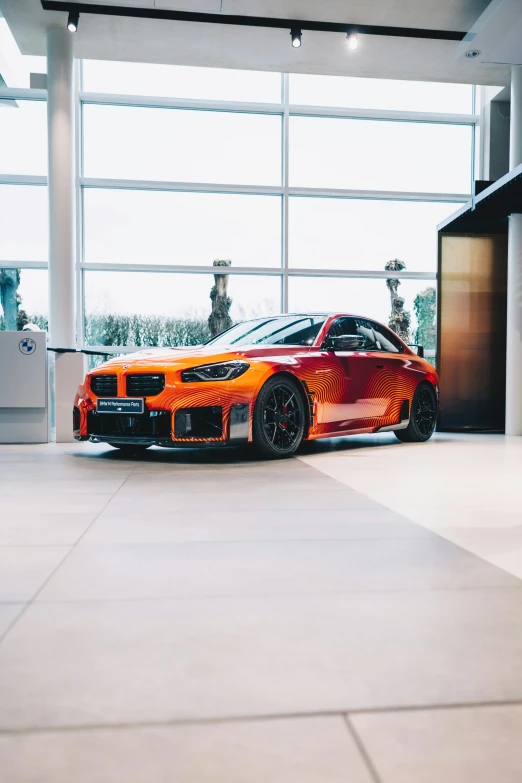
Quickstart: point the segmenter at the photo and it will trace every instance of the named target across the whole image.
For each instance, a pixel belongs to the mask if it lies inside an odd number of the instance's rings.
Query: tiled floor
[[[522,485],[522,438],[437,436],[429,445],[405,445],[385,435],[308,445],[297,460],[263,463],[233,452],[172,452],[151,449],[142,459],[125,459],[114,451],[88,444],[0,448],[0,780],[4,783],[290,783],[519,783],[522,778]]]

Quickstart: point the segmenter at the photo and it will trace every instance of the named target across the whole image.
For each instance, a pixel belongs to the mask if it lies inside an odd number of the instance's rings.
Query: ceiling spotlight
[[[293,28],[291,31],[291,35],[292,45],[294,48],[298,48],[301,46],[302,42],[302,35],[301,30],[297,28]]]
[[[351,50],[355,50],[358,48],[359,42],[359,37],[357,33],[353,32],[351,33],[347,33],[347,38],[348,46]]]
[[[467,58],[468,58],[472,59],[477,57],[482,53],[480,52],[482,51],[474,49],[476,50],[470,50],[466,51],[465,56]]]
[[[67,27],[68,31],[72,33],[76,33],[78,28],[79,18],[79,13],[76,11],[70,11],[68,17]]]

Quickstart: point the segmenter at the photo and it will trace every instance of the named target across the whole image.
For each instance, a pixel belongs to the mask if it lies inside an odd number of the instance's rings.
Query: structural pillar
[[[76,346],[75,292],[75,218],[74,121],[74,61],[73,56],[74,36],[64,27],[47,29],[47,80],[48,98],[47,107],[48,129],[48,192],[49,214],[49,321],[50,343],[53,347],[72,348]]]
[[[506,434],[522,436],[522,214],[512,214],[509,218],[508,251],[507,311],[506,390]],[[522,163],[522,66],[513,66],[511,70],[510,148],[510,171]]]
[[[74,36],[64,27],[47,29],[47,67],[48,169],[49,241],[49,345],[54,348],[74,349],[76,345],[75,239],[75,122],[74,99]],[[52,412],[51,417],[55,427],[57,442],[65,442],[72,440],[72,407],[76,388],[82,379],[83,367],[83,358],[82,354],[56,353],[54,357],[53,383],[51,387]]]

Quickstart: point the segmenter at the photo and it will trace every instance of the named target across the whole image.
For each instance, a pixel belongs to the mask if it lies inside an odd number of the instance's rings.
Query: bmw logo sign
[[[30,338],[25,338],[20,341],[19,345],[19,349],[22,354],[26,355],[30,355],[34,353],[36,349],[36,344],[34,340]]]

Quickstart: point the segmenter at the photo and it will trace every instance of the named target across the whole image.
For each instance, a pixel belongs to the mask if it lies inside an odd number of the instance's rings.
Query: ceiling
[[[506,65],[459,57],[458,44],[451,41],[400,38],[364,35],[356,52],[348,51],[343,34],[304,31],[302,48],[293,50],[287,30],[90,15],[82,14],[76,39],[76,57],[86,58],[188,65],[401,79],[458,82],[492,85],[509,84],[509,69]],[[169,8],[173,9],[346,23],[416,27],[467,32],[488,8],[489,0],[117,0],[86,0],[93,3]],[[67,13],[42,11],[40,0],[0,0],[0,7],[23,54],[45,55],[45,30],[50,26],[65,25]]]

